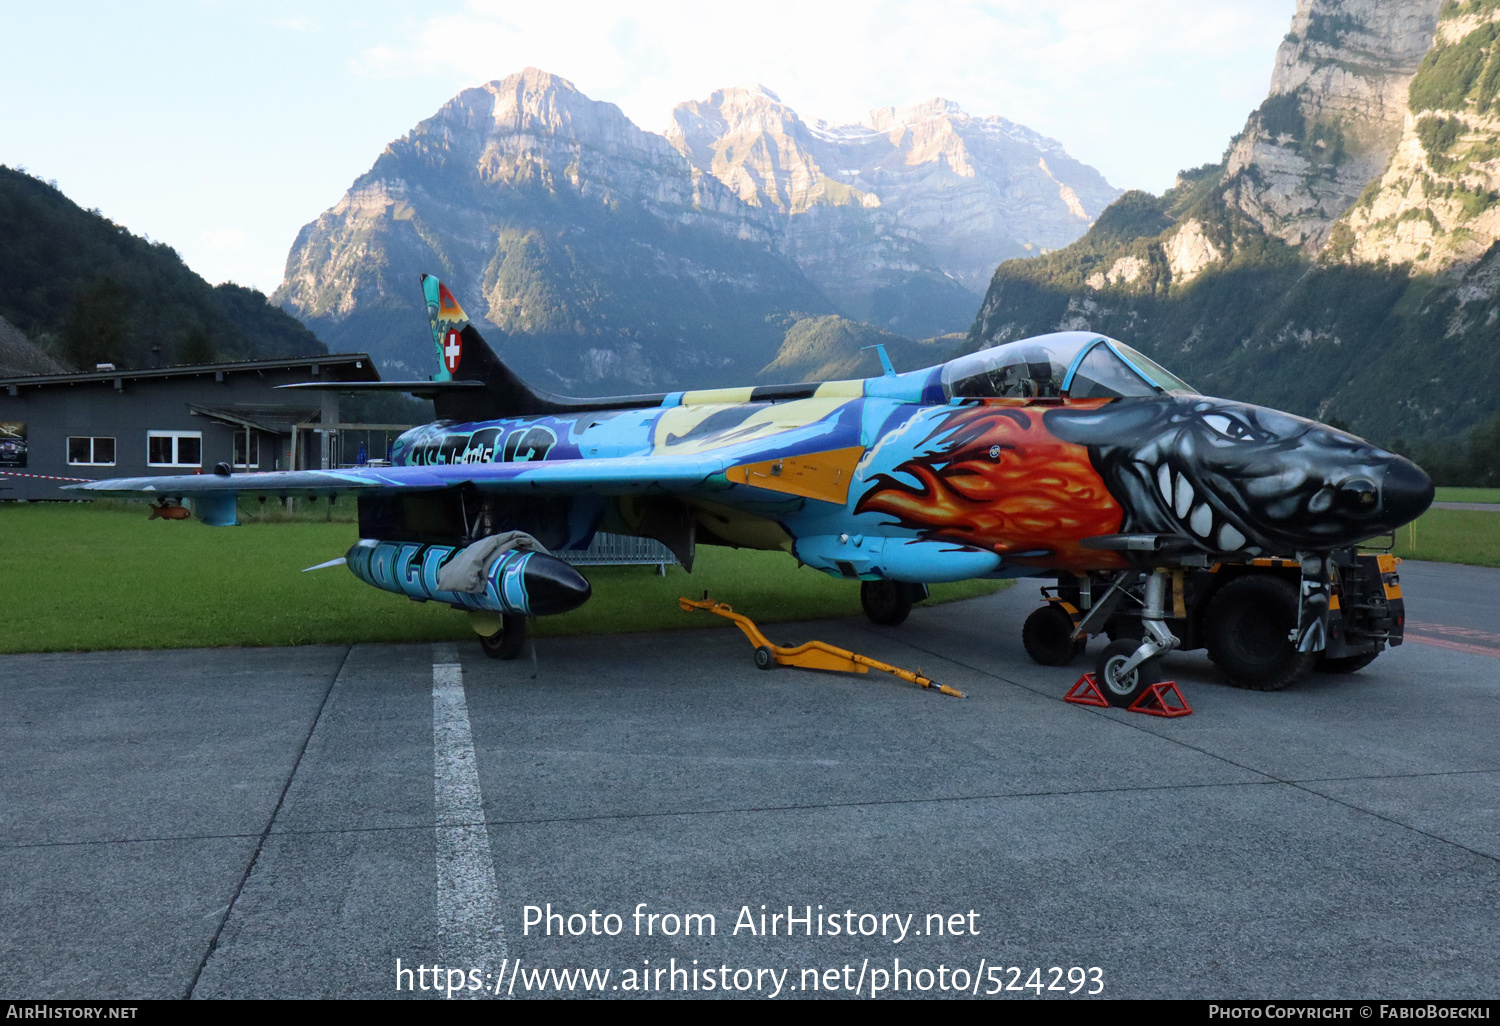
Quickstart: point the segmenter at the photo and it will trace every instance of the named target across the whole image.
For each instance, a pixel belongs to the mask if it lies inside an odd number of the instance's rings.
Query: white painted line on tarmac
[[[500,916],[501,904],[487,829],[460,664],[453,644],[433,645],[434,790],[437,864],[436,900],[439,937],[444,969],[479,970],[481,980],[500,970],[508,953]],[[474,991],[462,990],[451,996],[478,996]]]

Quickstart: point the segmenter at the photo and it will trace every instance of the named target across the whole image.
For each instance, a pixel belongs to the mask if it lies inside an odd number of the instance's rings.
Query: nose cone
[[[1380,490],[1380,520],[1389,528],[1399,527],[1415,519],[1427,510],[1434,498],[1435,490],[1431,478],[1414,463],[1402,457],[1396,457],[1385,469]]]
[[[534,552],[524,565],[523,577],[527,609],[532,615],[543,616],[568,612],[579,607],[591,597],[591,585],[575,568],[560,559]]]

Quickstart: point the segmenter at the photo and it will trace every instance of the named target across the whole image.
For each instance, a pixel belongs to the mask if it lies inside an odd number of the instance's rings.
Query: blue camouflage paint
[[[377,588],[422,600],[435,600],[466,609],[491,611],[506,614],[532,615],[532,611],[525,581],[526,567],[536,553],[513,551],[505,553],[490,566],[483,592],[474,593],[440,590],[437,585],[439,571],[458,549],[448,545],[426,545],[408,542],[383,542],[363,539],[347,552],[347,565],[358,579]]]

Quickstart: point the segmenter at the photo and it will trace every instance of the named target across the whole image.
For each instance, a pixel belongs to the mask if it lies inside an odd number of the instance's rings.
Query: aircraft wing
[[[484,463],[224,474],[217,473],[108,479],[67,487],[72,490],[103,496],[174,498],[244,493],[286,496],[317,494],[387,494],[404,491],[429,491],[470,484],[485,492],[520,494],[528,493],[622,495],[654,491],[679,492],[702,486],[711,476],[723,474],[732,461],[722,455],[701,453],[688,455],[494,463]]]

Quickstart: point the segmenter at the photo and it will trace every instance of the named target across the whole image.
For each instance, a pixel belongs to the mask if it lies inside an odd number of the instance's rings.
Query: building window
[[[259,464],[258,458],[259,440],[258,433],[252,431],[248,432],[249,449],[249,462],[246,461],[246,453],[247,431],[237,431],[234,435],[234,468],[239,469],[247,469],[258,468]]]
[[[201,445],[202,441],[200,432],[148,431],[148,466],[202,467]]]
[[[107,466],[115,466],[115,438],[109,437],[69,436],[68,441],[68,463],[74,465]]]

